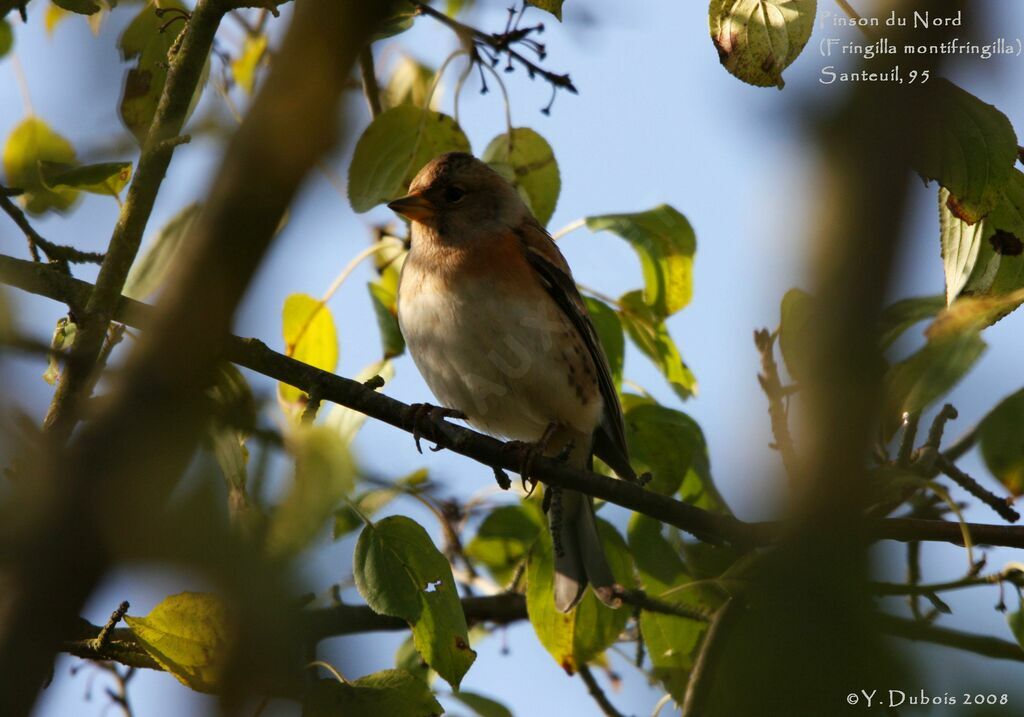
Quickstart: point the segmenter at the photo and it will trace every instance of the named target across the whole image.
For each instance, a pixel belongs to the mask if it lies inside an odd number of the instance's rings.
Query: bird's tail
[[[569,612],[581,599],[589,582],[594,588],[595,593],[602,602],[614,607],[618,607],[618,600],[615,595],[617,586],[604,553],[597,527],[592,498],[576,491],[560,490],[552,497],[549,519],[554,547],[554,597],[556,607],[563,612]]]

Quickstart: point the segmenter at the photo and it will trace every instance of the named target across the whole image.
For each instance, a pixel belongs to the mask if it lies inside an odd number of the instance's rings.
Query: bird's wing
[[[583,340],[597,370],[599,386],[604,405],[602,420],[594,434],[594,453],[609,465],[620,477],[631,480],[637,476],[630,465],[622,410],[607,359],[584,302],[576,286],[565,258],[547,232],[538,224],[531,222],[516,230],[528,262],[544,288],[568,318]]]

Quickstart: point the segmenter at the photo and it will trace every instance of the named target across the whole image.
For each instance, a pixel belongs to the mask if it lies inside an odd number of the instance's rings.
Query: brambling
[[[431,160],[414,178],[408,195],[387,205],[411,220],[411,249],[402,269],[398,295],[398,317],[410,354],[440,404],[461,413],[472,426],[492,435],[530,443],[546,456],[563,456],[570,465],[589,468],[596,454],[623,478],[636,479],[629,463],[622,411],[604,352],[564,256],[510,183],[484,163],[465,153],[448,153]],[[589,582],[603,603],[618,605],[616,584],[600,542],[591,498],[573,491],[554,490],[549,511],[555,558],[554,601],[560,610],[569,611],[579,602]]]

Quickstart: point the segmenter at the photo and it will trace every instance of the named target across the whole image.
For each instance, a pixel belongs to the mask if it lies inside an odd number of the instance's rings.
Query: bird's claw
[[[521,462],[519,472],[522,486],[527,498],[531,496],[537,485],[537,480],[532,478],[533,467],[537,457],[543,455],[546,450],[557,427],[557,424],[551,424],[536,442],[514,441],[509,441],[509,445],[523,452],[523,458]],[[571,444],[567,447],[571,450]]]
[[[404,424],[412,433],[417,451],[422,454],[421,440],[423,436],[423,422],[427,421],[434,425],[448,418],[465,419],[466,415],[460,410],[436,406],[428,403],[416,403],[410,405],[406,412]],[[435,452],[441,450],[442,446],[437,444],[430,449]]]

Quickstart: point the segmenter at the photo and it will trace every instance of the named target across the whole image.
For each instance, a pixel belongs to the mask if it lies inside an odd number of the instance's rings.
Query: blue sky
[[[843,85],[820,86],[817,42],[828,34],[852,39],[854,31],[817,26],[806,51],[786,73],[786,91],[745,86],[722,70],[707,32],[706,5],[656,0],[640,3],[566,1],[563,25],[535,10],[526,17],[545,21],[549,69],[570,72],[580,95],[560,94],[550,118],[540,113],[550,90],[519,72],[506,76],[515,126],[532,126],[553,144],[562,174],[562,194],[550,226],[554,230],[586,214],[642,210],[666,201],[688,216],[698,235],[694,300],[669,325],[700,385],[700,395],[682,407],[699,421],[708,439],[715,481],[737,514],[747,520],[773,516],[780,486],[777,456],[771,450],[766,408],[755,378],[758,365],[751,337],[753,329],[778,324],[778,302],[788,287],[810,285],[805,258],[816,188],[814,151],[800,106],[826,106],[842,97]],[[42,29],[43,0],[29,5],[29,25],[16,27],[17,48],[36,112],[80,149],[109,145],[123,70],[114,47],[131,10],[119,9],[95,39],[80,18],[68,20],[48,39]],[[236,331],[280,346],[280,306],[292,292],[322,293],[346,261],[369,242],[368,223],[392,219],[386,209],[358,217],[323,175],[312,176],[239,314]],[[485,640],[463,688],[495,696],[521,715],[592,715],[596,711],[580,680],[566,678],[523,624]],[[356,442],[361,462],[376,472],[396,477],[424,465],[454,493],[465,495],[491,483],[490,471],[451,453],[417,455],[409,436],[370,421]],[[988,353],[952,397],[962,416],[950,430],[966,430],[999,398],[1021,387],[1019,316],[987,331]],[[621,239],[580,230],[559,242],[580,282],[614,296],[641,283],[638,261]],[[904,247],[898,296],[942,293],[934,188],[914,184],[910,239]],[[331,302],[341,337],[339,373],[351,376],[378,357],[379,344],[365,288],[371,270],[364,265]],[[132,614],[144,614],[166,593],[203,587],[196,577],[141,567],[124,569],[109,578],[91,601],[85,616],[99,623],[122,598],[132,601]],[[920,650],[931,672],[921,685],[941,692],[982,685],[1024,700],[1019,678],[1008,666],[934,648]],[[197,140],[178,151],[150,222],[150,234],[187,203],[202,196],[219,151],[211,141]],[[969,90],[1003,110],[1018,129],[1024,131],[1024,93],[1020,88],[1020,57],[965,62],[951,74]],[[101,251],[118,212],[109,198],[91,197],[70,216],[35,220],[44,237]],[[211,705],[162,674],[140,674],[130,688],[138,716],[197,714]],[[354,676],[391,665],[398,636],[372,635],[327,641],[320,654]],[[477,153],[505,126],[499,92],[480,96],[473,77],[462,94],[460,119]],[[952,594],[950,625],[1010,638],[993,589]],[[70,677],[71,659],[61,659],[37,715],[100,714],[104,698],[83,702],[86,676]],[[11,403],[40,418],[50,395],[35,361],[5,358],[1,369],[18,391]],[[436,66],[455,45],[451,35],[426,18],[398,41],[403,49]],[[304,571],[313,590],[340,579],[350,571],[351,540],[329,546],[326,540]],[[970,11],[984,20],[979,37],[1024,33],[1024,6],[976,0]],[[612,661],[626,683],[612,698],[625,713],[648,714],[661,694],[619,658]],[[12,293],[22,328],[47,337],[62,307],[33,297]],[[5,137],[24,114],[10,58],[0,62],[0,137]],[[958,577],[966,562],[958,548],[938,546],[926,548],[925,574],[930,581]],[[680,406],[657,372],[633,350],[627,356],[626,375],[669,405]],[[403,356],[387,393],[408,402],[431,398],[410,360]],[[469,20],[488,30],[504,25],[504,5],[483,3]],[[25,256],[24,240],[9,222],[0,221],[0,252]],[[900,579],[899,549],[879,547],[879,575]],[[369,119],[360,97],[351,97],[351,115],[360,128]],[[350,145],[326,161],[343,176]],[[991,568],[1020,557],[1013,551],[993,551]],[[231,48],[242,34],[229,21],[222,39]],[[985,473],[975,453],[962,464],[976,476]],[[445,82],[441,110],[451,113],[451,82]],[[967,518],[995,522],[985,508],[974,508]],[[221,100],[209,90],[197,116]],[[415,507],[399,503],[398,510],[428,521]],[[608,509],[608,516],[622,525],[624,512]],[[257,381],[257,389],[272,397],[273,386]],[[820,9],[838,11],[829,0]],[[395,50],[381,49],[385,62]]]

